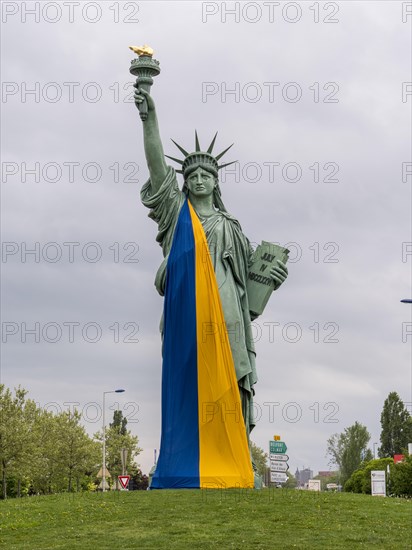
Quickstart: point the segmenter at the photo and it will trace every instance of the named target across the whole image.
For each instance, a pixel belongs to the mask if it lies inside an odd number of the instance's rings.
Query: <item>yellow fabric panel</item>
[[[224,316],[213,266],[209,255],[203,252],[208,249],[207,241],[202,225],[189,202],[195,242],[196,258],[196,306],[198,369],[199,444],[200,464],[199,463],[200,486],[204,488],[217,487],[253,487],[254,478],[241,406],[241,402],[229,340],[225,328]]]

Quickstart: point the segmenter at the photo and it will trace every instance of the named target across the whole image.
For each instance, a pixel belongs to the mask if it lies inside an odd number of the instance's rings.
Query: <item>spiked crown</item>
[[[218,174],[218,170],[237,161],[233,161],[219,166],[218,162],[223,155],[231,148],[233,144],[217,155],[213,157],[212,153],[217,135],[217,131],[206,152],[201,151],[201,149],[197,133],[195,130],[195,152],[189,153],[173,140],[172,141],[185,157],[183,160],[166,155],[166,157],[181,165],[181,169],[176,172],[183,174],[185,178],[187,174],[199,167],[201,167],[213,173],[217,178]]]

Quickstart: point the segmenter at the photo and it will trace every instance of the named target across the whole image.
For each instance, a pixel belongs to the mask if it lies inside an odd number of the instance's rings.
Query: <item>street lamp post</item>
[[[106,488],[106,477],[105,473],[106,469],[106,452],[105,429],[105,395],[109,393],[122,393],[126,390],[122,389],[115,390],[103,392],[103,415],[102,413],[103,421],[103,431],[102,429],[103,436],[103,440],[102,463],[102,492],[105,492]]]

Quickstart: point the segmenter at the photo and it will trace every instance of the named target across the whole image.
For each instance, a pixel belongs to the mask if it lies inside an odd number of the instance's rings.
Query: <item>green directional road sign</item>
[[[286,442],[280,441],[270,440],[269,443],[269,447],[270,453],[281,454],[282,454],[286,453],[287,447],[285,443]]]

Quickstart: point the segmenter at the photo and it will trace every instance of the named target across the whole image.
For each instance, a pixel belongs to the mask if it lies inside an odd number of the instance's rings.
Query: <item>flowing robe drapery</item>
[[[196,337],[204,342],[209,338],[228,338],[241,400],[242,413],[247,437],[253,426],[253,386],[257,380],[255,365],[255,353],[251,329],[251,324],[246,288],[248,269],[253,251],[248,240],[243,234],[238,221],[226,212],[216,211],[207,218],[196,217],[201,223],[207,241],[198,253],[203,254],[202,262],[209,258],[213,268],[225,322],[219,323],[211,321],[203,324]],[[164,258],[156,276],[155,284],[159,294],[164,295],[167,278],[167,268],[169,256],[176,239],[175,233],[178,222],[182,223],[184,206],[186,202],[186,195],[179,189],[175,171],[169,166],[165,180],[157,191],[153,192],[150,180],[145,183],[141,192],[141,198],[144,205],[150,209],[149,215],[158,225],[157,240],[162,247]],[[162,393],[171,391],[169,387],[165,388],[165,374],[163,374],[163,382]],[[163,442],[163,433],[165,425],[162,419],[162,446],[166,446]],[[168,376],[168,384],[174,384]],[[166,330],[167,326],[162,326],[162,331]],[[183,317],[180,322],[186,323]],[[196,216],[192,208],[192,216]],[[162,455],[161,447],[159,462]]]

